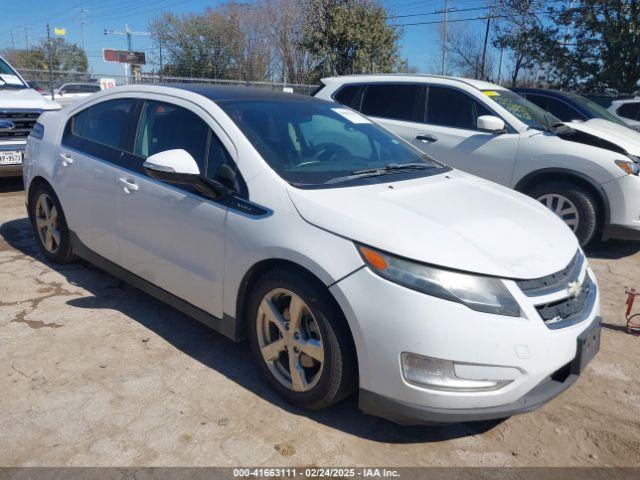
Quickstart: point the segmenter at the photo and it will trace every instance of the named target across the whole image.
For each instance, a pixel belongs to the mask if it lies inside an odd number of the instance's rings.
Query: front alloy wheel
[[[288,290],[280,288],[268,292],[263,298],[259,306],[256,321],[257,340],[263,360],[272,374],[285,388],[298,392],[310,391],[317,383],[323,371],[324,353],[322,337],[316,321],[309,308],[299,296]]]
[[[602,226],[599,213],[599,203],[593,192],[584,186],[568,180],[556,180],[536,184],[526,192],[540,202],[561,219],[573,232],[583,247],[594,240]]]
[[[580,219],[577,207],[566,197],[562,195],[554,193],[550,193],[541,196],[536,199],[562,219],[565,224],[575,233],[578,227]]]
[[[248,295],[246,310],[243,314],[246,322],[252,354],[259,368],[276,391],[290,403],[300,408],[313,409],[324,408],[342,399],[354,391],[357,385],[357,361],[354,344],[345,317],[325,285],[309,273],[292,268],[283,267],[270,270],[257,279]]]

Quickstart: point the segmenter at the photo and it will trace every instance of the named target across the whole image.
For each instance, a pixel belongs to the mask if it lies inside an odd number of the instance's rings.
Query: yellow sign
[[[66,34],[66,28],[57,28],[57,26],[54,30],[54,32],[56,35],[63,36]]]
[[[492,97],[496,96],[500,96],[500,94],[496,91],[483,91],[483,93],[487,96]]]

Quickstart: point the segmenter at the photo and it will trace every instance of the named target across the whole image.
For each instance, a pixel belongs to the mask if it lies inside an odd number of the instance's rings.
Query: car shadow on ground
[[[0,178],[0,193],[18,192],[24,189],[22,177],[12,177],[8,178]]]
[[[57,265],[49,263],[39,249],[27,217],[6,222],[0,226],[0,239],[23,254],[45,264],[65,277],[69,282],[90,292],[92,296],[71,299],[66,303],[74,308],[108,309],[117,310],[154,332],[176,348],[210,368],[214,369],[239,385],[284,410],[295,415],[305,416],[333,428],[370,440],[388,443],[412,443],[435,442],[484,433],[502,422],[492,421],[439,426],[401,426],[385,420],[366,415],[358,410],[357,393],[324,411],[306,411],[294,408],[278,396],[269,386],[252,361],[247,342],[235,343],[198,322],[114,277],[98,268],[84,262],[79,262],[66,265]]]
[[[640,252],[640,241],[610,240],[606,242],[597,242],[592,246],[586,248],[585,252],[589,258],[602,259],[608,259],[615,260],[635,255],[636,253]]]

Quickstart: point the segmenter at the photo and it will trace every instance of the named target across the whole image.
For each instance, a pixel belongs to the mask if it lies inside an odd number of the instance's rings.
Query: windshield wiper
[[[367,174],[372,173],[377,173],[383,175],[393,171],[402,170],[421,170],[425,169],[432,168],[431,166],[421,163],[414,163],[400,164],[390,163],[381,168],[376,168],[356,170],[352,171],[351,175]]]
[[[422,170],[433,168],[435,167],[420,163],[396,164],[391,163],[381,168],[376,168],[356,170],[352,171],[350,175],[333,178],[323,184],[335,184],[357,179],[387,175],[403,171]]]

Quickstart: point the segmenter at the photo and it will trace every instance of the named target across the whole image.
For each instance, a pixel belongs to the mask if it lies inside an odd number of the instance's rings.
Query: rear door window
[[[363,93],[362,106],[361,111],[366,115],[384,118],[415,122],[424,122],[424,108],[426,87],[419,84],[410,84],[406,83],[398,84],[386,84],[378,84],[368,85]]]
[[[62,143],[79,151],[93,155],[104,160],[116,162],[121,151],[129,151],[132,137],[131,133],[135,124],[135,111],[138,103],[136,99],[123,98],[101,102],[85,109],[72,117],[67,123],[63,137]]]

